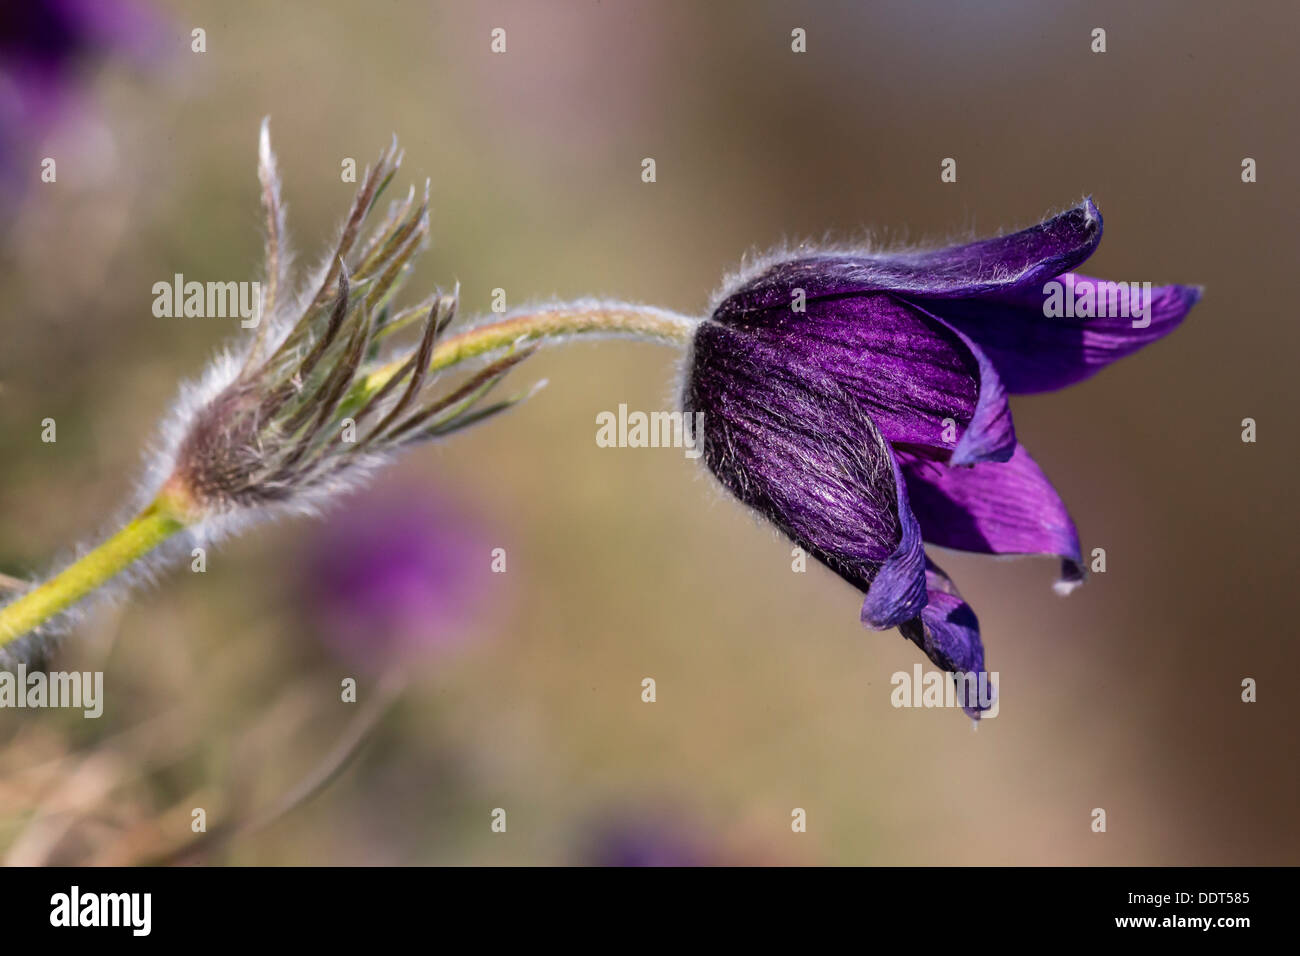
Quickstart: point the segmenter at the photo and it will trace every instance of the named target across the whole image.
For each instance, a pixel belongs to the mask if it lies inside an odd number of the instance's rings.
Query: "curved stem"
[[[0,647],[43,624],[116,576],[130,565],[199,518],[182,495],[165,488],[155,500],[122,529],[55,576],[0,608]],[[464,331],[441,342],[430,357],[430,371],[436,371],[491,352],[527,342],[585,334],[627,336],[679,344],[688,342],[696,321],[679,314],[651,307],[609,302],[582,302],[542,307]],[[348,400],[359,403],[382,387],[402,368],[403,361],[395,361],[360,376]]]
[[[430,360],[430,371],[437,371],[493,351],[532,341],[583,334],[621,335],[685,345],[695,328],[696,320],[664,309],[618,302],[578,302],[539,307],[504,319],[465,330],[440,342],[435,349]],[[356,387],[359,394],[368,394],[383,386],[402,366],[402,361],[394,361],[363,376]]]

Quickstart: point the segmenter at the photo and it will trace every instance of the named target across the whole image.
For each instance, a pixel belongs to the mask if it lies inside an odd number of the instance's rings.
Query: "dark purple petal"
[[[1078,296],[1081,305],[1090,296],[1095,304],[1100,280],[1071,273],[1049,280],[1060,284],[1060,292],[1048,288],[1047,282],[980,299],[962,301],[934,300],[923,306],[965,333],[981,347],[997,368],[1006,387],[1013,393],[1032,393],[1062,388],[1090,377],[1105,366],[1132,353],[1175,330],[1200,297],[1200,289],[1175,285],[1151,288],[1148,316],[1138,319],[1139,327],[1135,327],[1128,283],[1108,283],[1100,287],[1107,305],[1108,318],[1047,315],[1049,296]],[[1111,289],[1117,292],[1113,304],[1110,297]],[[1143,293],[1139,301],[1145,305],[1146,297]]]
[[[893,481],[896,491],[896,511],[900,520],[901,535],[898,545],[878,573],[865,597],[861,612],[862,623],[874,629],[883,630],[900,625],[908,619],[925,600],[924,571],[926,561],[923,546],[921,529],[909,505],[906,485],[892,450],[887,448]]]
[[[814,367],[834,379],[842,389],[858,401],[887,440],[895,444],[926,446],[951,453],[956,463],[1005,459],[1015,446],[1015,438],[1009,407],[993,366],[963,333],[916,307],[883,292],[809,300],[802,312],[793,310],[789,294],[780,306],[764,309],[739,310],[732,305],[743,292],[724,301],[715,312],[714,320],[773,346],[788,361]]]
[[[846,580],[869,594],[863,613],[875,627],[889,627],[915,616],[925,601],[920,535],[890,448],[870,418],[834,380],[816,367],[794,364],[788,354],[751,335],[707,320],[696,330],[682,404],[687,413],[703,413],[704,461],[723,486]],[[872,594],[877,579],[881,590]]]
[[[960,550],[996,554],[1048,554],[1062,557],[1062,576],[1056,587],[1064,591],[1083,581],[1082,560],[1076,528],[1059,495],[1022,445],[1017,445],[1011,459],[1004,463],[981,463],[968,468],[955,468],[900,450],[896,452],[912,506],[926,543]]]
[[[1025,288],[1036,289],[1051,278],[1074,268],[1091,256],[1102,236],[1102,218],[1091,199],[1035,226],[1004,236],[937,250],[856,255],[824,254],[777,263],[750,280],[733,297],[736,311],[790,306],[789,289],[802,288],[809,299],[874,291],[892,292],[909,297],[960,298]]]
[[[977,719],[992,703],[992,686],[985,677],[985,700],[980,699],[978,675],[984,672],[984,655],[977,616],[961,597],[952,581],[938,566],[927,560],[925,574],[929,601],[917,617],[900,625],[900,632],[919,647],[936,666],[947,672],[963,675],[976,675],[972,679],[957,681],[958,699],[967,714]]]
[[[949,463],[955,466],[973,465],[979,462],[1003,462],[1009,459],[1017,445],[1017,441],[1006,391],[994,365],[984,352],[967,335],[947,325],[958,337],[974,360],[978,371],[978,397],[970,419],[961,432],[960,438],[949,459]],[[943,322],[936,317],[930,317],[936,322]]]

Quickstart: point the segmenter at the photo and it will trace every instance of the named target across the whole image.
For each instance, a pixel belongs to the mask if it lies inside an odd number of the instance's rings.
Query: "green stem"
[[[658,308],[621,303],[590,303],[559,304],[516,315],[503,320],[469,329],[440,342],[431,356],[430,371],[437,371],[490,352],[536,340],[584,334],[625,335],[678,344],[687,343],[695,327],[695,320]],[[394,361],[362,377],[357,384],[354,397],[363,397],[383,386],[402,367],[403,361]]]
[[[122,529],[55,576],[0,609],[0,647],[31,631],[94,591],[185,527],[200,519],[181,492],[165,487],[155,500]],[[469,359],[525,342],[582,334],[624,335],[682,344],[688,341],[696,323],[686,317],[651,307],[601,302],[550,306],[464,331],[441,342],[431,355],[431,371],[447,368]],[[403,365],[399,360],[361,376],[348,399],[358,403],[384,385]]]
[[[186,526],[165,496],[160,496],[119,531],[54,577],[0,609],[0,647],[50,619],[108,581],[125,568]]]

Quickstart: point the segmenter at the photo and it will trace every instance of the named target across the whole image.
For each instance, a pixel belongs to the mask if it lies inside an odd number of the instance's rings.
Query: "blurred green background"
[[[484,313],[497,286],[511,302],[602,294],[698,313],[744,252],[806,237],[944,240],[1026,225],[1091,193],[1105,216],[1107,237],[1086,271],[1109,279],[1204,284],[1207,295],[1174,336],[1066,392],[1014,399],[1017,430],[1071,507],[1085,548],[1105,547],[1109,570],[1063,601],[1051,592],[1055,562],[946,555],[943,562],[981,618],[989,668],[1001,673],[1001,713],[975,731],[958,711],[893,709],[889,676],[924,659],[908,641],[858,625],[859,595],[820,566],[792,575],[789,546],[724,496],[680,450],[597,448],[594,417],[602,410],[672,408],[681,357],[668,347],[607,341],[573,343],[530,359],[515,382],[551,381],[536,398],[492,424],[408,455],[372,491],[418,486],[480,522],[485,549],[507,550],[508,573],[484,576],[489,599],[459,645],[410,673],[408,688],[341,776],[307,804],[204,855],[213,862],[523,864],[589,862],[608,827],[658,827],[708,861],[813,864],[1300,864],[1294,603],[1297,325],[1289,289],[1295,273],[1295,3],[1129,3],[371,2],[157,3],[168,52],[145,66],[106,61],[88,77],[84,102],[30,149],[32,185],[8,215],[0,270],[0,571],[34,575],[104,526],[131,494],[142,451],[176,390],[236,328],[227,320],[154,318],[151,286],[159,280],[257,278],[261,247],[255,160],[258,122],[270,114],[299,262],[314,265],[352,197],[340,161],[370,162],[395,131],[407,151],[398,186],[432,177],[433,247],[421,260],[407,299],[460,280],[463,315]],[[335,748],[360,706],[339,702],[339,680],[356,673],[316,642],[296,579],[317,528],[299,520],[261,529],[212,553],[204,576],[179,569],[120,609],[99,609],[65,651],[60,666],[104,668],[108,709],[98,722],[55,712],[0,712],[0,851],[11,862],[135,862],[189,839],[190,808],[207,807],[210,826],[273,803]],[[58,184],[38,183],[42,155],[58,156]],[[957,158],[958,183],[939,183],[942,158]],[[491,28],[507,29],[507,54],[489,52]],[[791,833],[791,808],[807,809],[808,833]],[[1259,161],[1259,183],[1240,182],[1245,156]],[[39,442],[44,417],[58,420],[57,444]],[[1239,440],[1246,416],[1259,421],[1258,444]],[[1240,702],[1244,677],[1259,681],[1258,703]],[[792,28],[807,29],[807,54],[790,52]],[[207,30],[207,53],[189,52],[192,28]],[[641,183],[641,158],[656,158],[657,183]],[[1092,808],[1107,809],[1107,833],[1090,832]],[[1090,52],[1092,28],[1106,28],[1108,52]],[[658,702],[641,702],[642,678],[657,680]],[[508,811],[507,834],[489,827],[496,807]]]

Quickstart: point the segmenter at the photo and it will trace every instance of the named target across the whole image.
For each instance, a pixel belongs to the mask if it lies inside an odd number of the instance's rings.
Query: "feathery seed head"
[[[456,315],[457,293],[438,293],[408,308],[395,309],[393,301],[428,236],[428,184],[419,200],[414,190],[391,204],[382,222],[362,241],[363,225],[403,159],[394,141],[365,172],[330,259],[301,289],[291,290],[279,181],[265,121],[261,133],[259,173],[266,224],[266,274],[260,321],[234,356],[217,361],[181,416],[168,452],[164,491],[180,510],[195,520],[228,517],[250,509],[273,506],[307,507],[352,485],[397,448],[466,427],[513,404],[518,398],[488,404],[484,400],[510,369],[532,353],[516,349],[490,363],[454,388],[441,388],[430,366],[436,342]],[[419,325],[418,343],[381,356],[385,340],[396,331]]]

